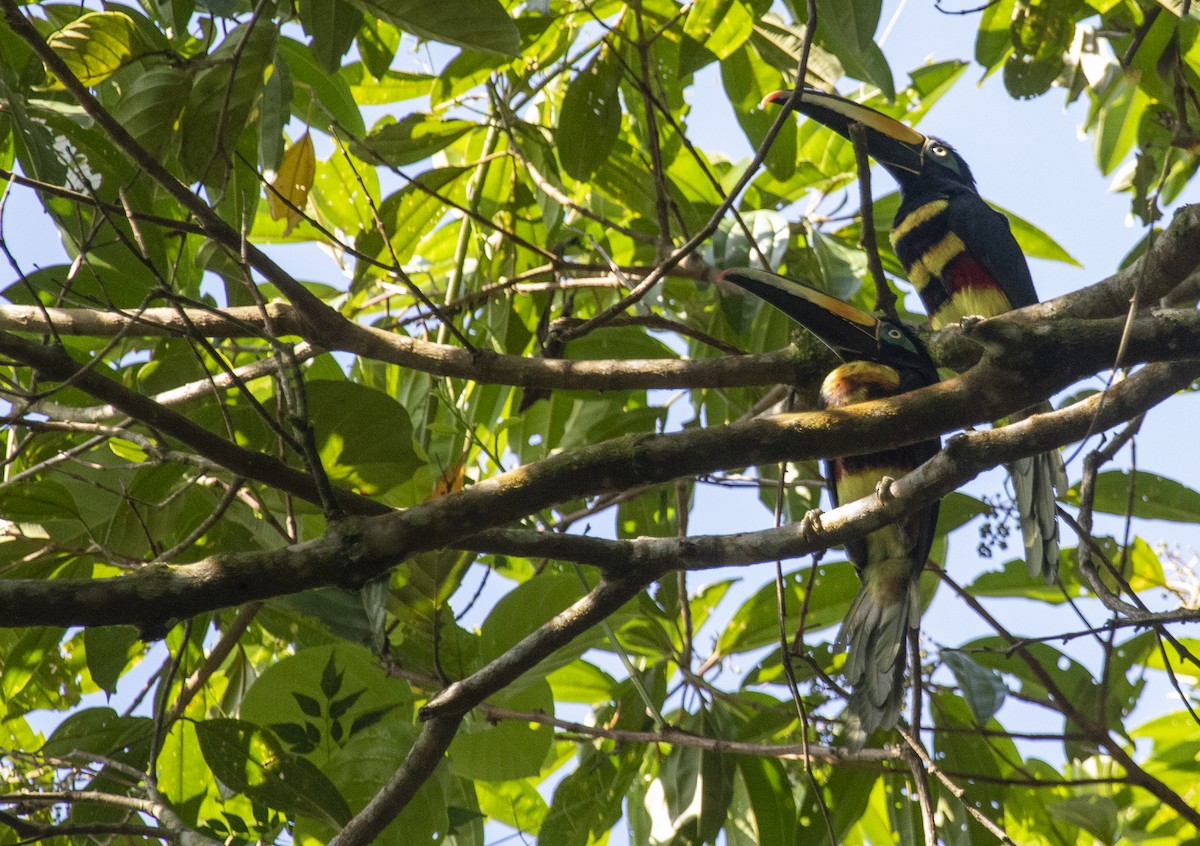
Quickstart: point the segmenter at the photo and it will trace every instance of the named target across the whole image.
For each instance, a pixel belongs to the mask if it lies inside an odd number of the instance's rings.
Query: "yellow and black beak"
[[[805,284],[767,271],[747,268],[735,268],[723,272],[720,278],[746,290],[774,306],[817,336],[843,361],[880,359],[880,321],[874,316]]]
[[[850,128],[855,122],[865,126],[869,154],[900,181],[908,174],[920,174],[924,164],[924,153],[928,138],[905,124],[870,108],[838,96],[811,89],[804,89],[797,91],[783,90],[767,95],[760,105],[772,104],[795,109],[850,140]]]

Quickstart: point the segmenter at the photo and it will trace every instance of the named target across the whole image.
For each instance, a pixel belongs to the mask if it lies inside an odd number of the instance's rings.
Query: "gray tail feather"
[[[860,750],[874,730],[894,728],[898,721],[903,702],[908,631],[916,626],[919,601],[918,581],[914,578],[897,602],[885,605],[877,603],[865,583],[859,590],[852,603],[835,642],[835,651],[848,647],[849,653],[843,670],[851,689],[846,711],[846,745],[852,751]]]
[[[1065,493],[1068,487],[1065,467],[1060,451],[1054,450],[1014,461],[1008,468],[1013,482],[1025,550],[1026,563],[1031,577],[1041,575],[1048,584],[1057,581],[1059,557],[1059,535],[1055,506],[1057,496]]]

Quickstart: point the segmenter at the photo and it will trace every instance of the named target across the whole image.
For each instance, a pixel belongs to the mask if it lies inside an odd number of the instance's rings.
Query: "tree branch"
[[[462,715],[447,715],[428,721],[423,727],[403,763],[365,807],[349,821],[335,837],[329,841],[329,846],[365,846],[375,841],[377,837],[408,803],[441,762],[458,729]]]
[[[186,444],[204,458],[238,475],[268,484],[313,503],[321,504],[320,492],[314,478],[269,455],[242,447],[211,432],[184,415],[169,409],[107,377],[92,363],[80,365],[63,348],[36,344],[5,332],[0,332],[0,352],[34,369],[44,379],[56,382],[67,382],[149,427],[161,431]],[[337,503],[350,514],[381,514],[390,510],[386,505],[343,489],[334,490]]]
[[[631,575],[613,581],[603,580],[584,597],[552,618],[488,664],[468,677],[453,683],[430,699],[419,711],[419,718],[427,720],[453,715],[460,717],[487,697],[504,688],[553,652],[613,613],[665,571],[650,571]]]
[[[588,536],[515,530],[489,530],[461,540],[454,546],[476,552],[589,563],[611,576],[674,565],[683,570],[697,570],[748,565],[801,556],[842,543],[894,521],[900,517],[951,492],[987,469],[1082,437],[1096,419],[1096,409],[1103,405],[1099,428],[1110,428],[1162,401],[1200,375],[1200,361],[1166,365],[1151,365],[1109,390],[1067,408],[996,429],[972,431],[956,436],[944,449],[920,467],[895,482],[883,499],[876,494],[822,513],[819,529],[796,523],[776,529],[723,535],[612,540]],[[1172,613],[1170,620],[1200,618],[1200,610],[1182,618]]]
[[[225,247],[236,260],[244,255],[251,265],[280,290],[297,308],[301,320],[313,338],[336,336],[343,325],[351,325],[345,318],[308,290],[257,247],[243,240],[239,231],[225,221],[198,196],[172,174],[160,160],[144,148],[98,101],[25,17],[15,0],[0,0],[5,19],[14,33],[24,40],[110,140],[193,216],[208,236]]]
[[[359,586],[416,552],[449,546],[562,501],[739,466],[873,452],[938,435],[945,430],[994,419],[1044,398],[1106,359],[1111,348],[1084,345],[1065,356],[1049,345],[1041,326],[1020,334],[1026,353],[1058,362],[1059,367],[1009,371],[986,360],[965,375],[896,398],[830,411],[793,414],[662,436],[630,436],[547,458],[401,512],[344,521],[319,539],[279,550],[213,556],[190,565],[152,565],[132,575],[98,580],[0,580],[0,606],[9,609],[0,626],[134,624],[150,631],[203,611],[326,585]],[[661,567],[664,555],[680,566],[702,567],[802,554],[827,547],[895,520],[905,510],[940,497],[982,469],[1073,440],[1096,421],[1105,428],[1161,402],[1200,374],[1198,361],[1148,365],[1107,392],[1053,414],[1039,415],[1001,429],[969,433],[954,440],[925,466],[896,483],[885,503],[871,497],[829,513],[808,541],[785,534],[799,530],[789,526],[758,549],[745,536],[644,539],[635,542],[561,538],[550,543],[588,545],[590,560],[634,574]],[[1109,342],[1115,343],[1123,321],[1114,318]]]
[[[1127,783],[1141,787],[1165,805],[1171,808],[1194,827],[1200,828],[1200,812],[1181,796],[1137,764],[1121,743],[1116,740],[1104,726],[1093,722],[1092,715],[1081,712],[1067,693],[1063,691],[1042,665],[1016,637],[988,612],[976,598],[967,593],[944,572],[939,570],[939,575],[1000,637],[1010,644],[1051,698],[1055,708],[1089,735],[1092,741],[1106,750],[1116,763],[1125,769]]]

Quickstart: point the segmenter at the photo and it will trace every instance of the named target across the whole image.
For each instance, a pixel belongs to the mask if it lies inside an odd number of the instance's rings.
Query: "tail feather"
[[[1059,533],[1055,507],[1057,496],[1066,492],[1068,485],[1064,463],[1060,451],[1055,450],[1015,461],[1008,466],[1013,483],[1024,544],[1027,567],[1031,576],[1041,575],[1049,584],[1057,580],[1059,556]]]
[[[907,581],[907,588],[890,597],[869,582],[863,584],[853,601],[835,642],[835,650],[849,649],[843,670],[852,691],[847,703],[846,722],[846,744],[853,752],[861,749],[870,735],[879,728],[890,729],[897,724],[903,703],[908,631],[918,623],[919,596],[918,581],[914,578]]]

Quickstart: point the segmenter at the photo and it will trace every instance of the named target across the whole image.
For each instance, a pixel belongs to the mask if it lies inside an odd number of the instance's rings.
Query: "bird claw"
[[[891,487],[896,483],[894,479],[888,476],[883,476],[877,483],[875,491],[877,497],[881,502],[886,503],[890,501],[895,497]]]
[[[805,541],[812,541],[815,535],[823,530],[822,521],[822,516],[823,512],[819,509],[810,509],[804,515],[800,523],[800,532]]]
[[[965,332],[970,332],[987,318],[981,315],[966,315],[961,318],[959,322],[961,329]]]

